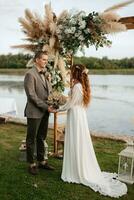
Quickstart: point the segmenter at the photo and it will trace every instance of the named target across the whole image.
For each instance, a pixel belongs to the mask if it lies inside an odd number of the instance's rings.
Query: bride
[[[65,105],[60,107],[59,111],[67,110],[67,120],[65,132],[64,155],[62,173],[61,177],[63,181],[70,183],[74,183],[83,184],[88,186],[96,192],[98,191],[103,195],[117,198],[127,193],[127,188],[125,184],[115,179],[115,174],[105,172],[101,172],[101,170],[97,161],[92,142],[88,127],[88,125],[86,113],[86,109],[89,104],[90,100],[90,87],[88,77],[87,70],[84,66],[79,64],[80,65],[73,65],[71,74],[73,82],[73,86],[71,90],[69,99]]]

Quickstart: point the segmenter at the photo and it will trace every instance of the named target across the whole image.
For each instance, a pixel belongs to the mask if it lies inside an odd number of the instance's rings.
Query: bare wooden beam
[[[126,26],[128,30],[134,29],[134,16],[129,16],[131,17],[123,17],[118,21],[120,22]]]
[[[57,121],[57,113],[54,113],[54,154],[57,155],[57,130],[58,126]]]
[[[125,24],[128,30],[129,29],[130,31],[130,29],[134,29],[134,22],[133,24],[129,23],[130,24]]]
[[[131,17],[124,17],[119,20],[119,22],[121,22],[125,24],[128,23],[134,23],[134,16],[129,16]]]

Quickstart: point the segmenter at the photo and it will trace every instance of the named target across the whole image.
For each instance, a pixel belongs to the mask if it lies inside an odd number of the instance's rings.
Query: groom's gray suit
[[[36,141],[37,153],[37,160],[39,161],[43,161],[44,159],[44,140],[46,139],[48,126],[48,120],[49,116],[48,107],[47,103],[46,103],[48,96],[52,90],[50,82],[44,77],[46,76],[40,73],[36,66],[32,66],[34,67],[28,71],[25,76],[24,82],[24,86],[27,97],[27,102],[24,113],[27,118],[27,135],[26,139],[27,153],[27,161],[30,163],[34,163],[34,157],[35,143]]]

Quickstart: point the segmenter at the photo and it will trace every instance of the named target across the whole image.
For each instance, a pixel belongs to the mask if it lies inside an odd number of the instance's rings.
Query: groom
[[[55,169],[47,163],[44,159],[44,140],[46,139],[48,126],[49,113],[54,112],[52,108],[47,105],[46,101],[52,89],[51,86],[50,82],[46,79],[45,74],[46,69],[45,68],[48,62],[48,57],[47,52],[40,51],[35,54],[34,61],[35,64],[32,69],[31,69],[26,73],[24,81],[24,86],[27,98],[27,102],[24,113],[27,118],[27,131],[26,142],[27,152],[26,150],[27,158],[27,162],[29,163],[29,167],[28,170],[30,174],[35,175],[39,172],[38,171],[37,165],[34,160],[34,156],[35,146],[36,144],[38,167],[41,168],[51,170]]]

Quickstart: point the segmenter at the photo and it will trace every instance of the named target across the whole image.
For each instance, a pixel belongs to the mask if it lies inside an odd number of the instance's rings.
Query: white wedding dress
[[[101,172],[100,168],[97,161],[90,135],[88,125],[86,113],[86,108],[82,106],[83,99],[82,86],[80,83],[76,83],[72,90],[72,93],[69,99],[65,105],[60,107],[59,111],[67,110],[67,119],[65,135],[64,152],[63,164],[62,173],[61,177],[64,182],[83,184],[92,188],[95,192],[99,192],[104,195],[117,198],[127,193],[127,188],[125,184],[117,180],[112,179],[118,175],[114,173]]]

